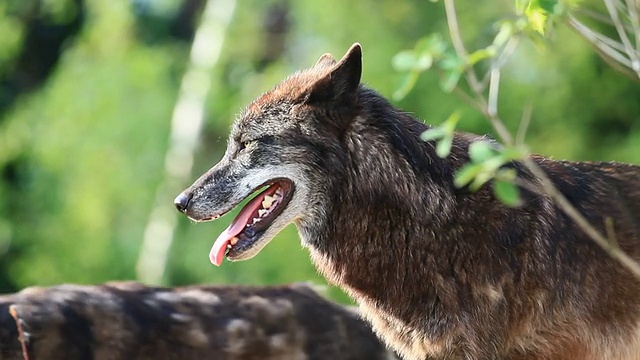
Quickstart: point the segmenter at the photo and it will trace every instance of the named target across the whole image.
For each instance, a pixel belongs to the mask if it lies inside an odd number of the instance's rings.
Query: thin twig
[[[23,357],[23,360],[29,360],[28,351],[26,343],[27,339],[26,339],[24,331],[21,325],[22,320],[20,319],[16,309],[15,305],[11,305],[9,308],[9,313],[15,320],[18,332],[18,337],[21,344],[22,353]]]
[[[594,31],[587,27],[583,25],[583,29],[588,32],[590,37],[593,37],[594,40],[599,42],[621,53],[626,53],[626,49],[622,43],[606,36],[598,32]]]
[[[631,62],[623,55],[608,45],[610,41],[616,44],[615,48],[620,48],[622,52],[624,52],[623,45],[603,35],[593,31],[583,24],[572,15],[569,15],[568,25],[579,34],[588,40],[588,42],[593,48],[607,64],[617,71],[635,80],[640,80],[640,78],[635,72],[631,70]]]
[[[582,23],[572,15],[569,15],[569,25],[581,35],[591,42],[597,49],[605,53],[606,55],[619,62],[623,65],[629,68],[632,66],[631,61],[617,51],[624,51],[624,47],[615,41],[607,37],[592,30]],[[611,43],[616,43],[619,45],[614,45]]]
[[[468,66],[468,55],[460,34],[456,11],[455,8],[454,0],[445,0],[444,2],[447,21],[449,28],[450,34],[454,48],[458,56],[463,62],[465,65],[465,73],[470,86],[474,92],[479,92],[483,91],[482,85],[478,80],[477,76],[473,70],[472,66]]]
[[[636,51],[640,51],[640,15],[639,0],[626,0],[627,6],[627,10],[632,29],[632,33],[635,34],[635,47]]]
[[[635,72],[633,72],[630,68],[625,66],[615,59],[612,58],[598,47],[594,44],[590,42],[589,44],[604,61],[615,70],[628,77],[633,80],[640,80]]]
[[[634,46],[633,47],[631,43],[625,30],[622,22],[619,16],[618,10],[612,0],[604,0],[605,4],[620,38],[625,47],[626,52],[629,57],[631,64],[630,68],[635,72],[640,79],[640,60]]]
[[[489,80],[491,72],[494,68],[500,69],[504,66],[515,50],[519,42],[520,38],[519,36],[514,36],[510,38],[504,46],[497,58],[491,65],[489,70],[483,77],[482,84],[484,87]]]
[[[524,106],[523,112],[518,130],[516,134],[515,143],[516,146],[524,146],[526,133],[528,129],[532,115],[533,107],[530,101]]]
[[[498,102],[498,98],[500,78],[500,71],[497,67],[491,70],[491,72],[487,104],[487,111],[492,117],[497,115]]]
[[[494,129],[498,134],[501,139],[506,145],[510,146],[514,146],[514,140],[510,133],[505,125],[497,115],[492,115],[489,111],[487,107],[487,102],[482,93],[476,94],[481,98],[482,102],[485,106],[481,111],[489,121]]]

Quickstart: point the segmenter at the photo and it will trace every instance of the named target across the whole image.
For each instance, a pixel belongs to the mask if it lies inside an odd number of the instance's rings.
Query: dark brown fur
[[[226,161],[233,161],[239,141],[243,135],[270,132],[269,143],[258,140],[250,161],[264,165],[285,162],[302,168],[315,195],[309,195],[307,207],[295,221],[302,238],[319,270],[332,282],[354,296],[378,335],[408,359],[460,359],[561,360],[640,359],[640,281],[599,247],[547,197],[523,191],[523,206],[512,209],[495,198],[490,184],[475,192],[453,187],[454,172],[467,162],[469,144],[486,138],[468,134],[456,134],[451,154],[443,160],[436,155],[433,142],[422,142],[419,137],[429,127],[395,108],[377,93],[360,85],[361,51],[356,44],[338,64],[326,55],[310,70],[297,73],[250,105],[234,126]],[[611,218],[619,246],[637,261],[640,257],[640,167],[614,163],[580,163],[550,160],[536,155],[532,159],[547,173],[557,187],[596,228],[605,233],[605,219]],[[193,198],[184,212],[196,220],[211,216],[213,203],[224,200],[215,193],[233,185],[233,179],[225,179],[216,166],[184,193]],[[524,180],[537,180],[519,163],[510,164]],[[277,143],[278,155],[270,155],[267,149]]]
[[[99,360],[134,359],[138,360],[167,359],[275,360],[334,359],[391,359],[384,348],[356,314],[322,298],[310,287],[305,284],[271,287],[194,286],[174,289],[144,286],[137,283],[112,283],[100,286],[65,285],[48,288],[28,288],[18,294],[0,296],[0,360],[23,360],[16,324],[8,310],[11,305],[16,312],[25,336],[29,359]]]

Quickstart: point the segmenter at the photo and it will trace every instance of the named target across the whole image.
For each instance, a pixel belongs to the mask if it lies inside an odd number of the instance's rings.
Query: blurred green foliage
[[[163,174],[171,117],[181,76],[188,60],[189,40],[171,34],[169,20],[185,0],[143,1],[86,1],[86,21],[78,35],[64,44],[60,59],[46,81],[33,92],[22,94],[0,116],[0,290],[6,292],[33,285],[47,285],[65,282],[94,283],[117,279],[133,279],[143,233]],[[224,150],[229,126],[244,105],[295,70],[313,65],[321,53],[330,52],[339,57],[356,40],[364,47],[364,82],[390,99],[405,77],[393,69],[392,58],[403,50],[412,48],[420,38],[435,32],[447,34],[442,4],[419,0],[337,0],[286,2],[249,0],[238,2],[235,17],[229,30],[221,61],[211,76],[213,86],[207,106],[206,124],[196,156],[193,179],[217,162]],[[523,41],[503,71],[500,101],[501,116],[513,132],[518,128],[524,104],[531,101],[534,110],[527,141],[533,151],[559,159],[588,160],[611,160],[640,163],[640,87],[605,64],[578,35],[559,25],[544,48]],[[232,219],[233,213],[218,221],[197,225],[180,216],[165,278],[165,286],[192,283],[236,283],[267,284],[300,281],[325,282],[316,272],[291,225],[252,261],[225,264],[217,269],[206,258],[212,242]],[[459,109],[462,115],[457,127],[465,131],[490,133],[489,123],[453,95],[442,91],[437,73],[426,72],[412,80],[413,89],[395,104],[430,123],[440,123]],[[500,21],[514,13],[512,0],[487,2],[461,1],[456,2],[463,37],[471,50],[492,42]],[[0,76],[11,76],[25,30],[20,0],[0,5]],[[288,17],[282,52],[274,56],[271,51],[281,45],[264,30],[276,15]],[[53,14],[64,14],[68,0],[43,0]],[[394,59],[397,67],[407,66],[407,53]],[[288,11],[273,15],[275,6]],[[65,15],[53,20],[65,22]],[[344,299],[336,290],[331,294]]]

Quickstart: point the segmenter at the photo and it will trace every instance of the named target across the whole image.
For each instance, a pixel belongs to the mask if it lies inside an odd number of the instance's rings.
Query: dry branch
[[[356,313],[322,298],[310,286],[302,284],[274,287],[245,287],[195,286],[180,288],[147,287],[138,283],[126,282],[92,286],[64,285],[47,288],[29,288],[15,294],[0,296],[0,360],[77,359],[221,359],[388,359],[386,350]]]

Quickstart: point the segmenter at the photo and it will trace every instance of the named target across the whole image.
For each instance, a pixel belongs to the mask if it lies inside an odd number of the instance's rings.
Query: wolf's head
[[[230,260],[241,260],[253,257],[281,230],[291,222],[302,225],[322,219],[322,203],[327,201],[324,197],[329,186],[326,181],[335,181],[340,177],[333,176],[333,180],[327,180],[326,171],[339,172],[344,158],[339,139],[358,112],[357,104],[362,65],[360,44],[354,44],[338,63],[328,54],[323,55],[312,68],[296,73],[250,104],[233,124],[226,152],[221,161],[203,175],[191,186],[175,199],[175,207],[195,221],[213,220],[227,213],[245,199],[255,195],[243,208],[231,224],[215,241],[210,254],[211,261],[219,266],[225,254]]]

